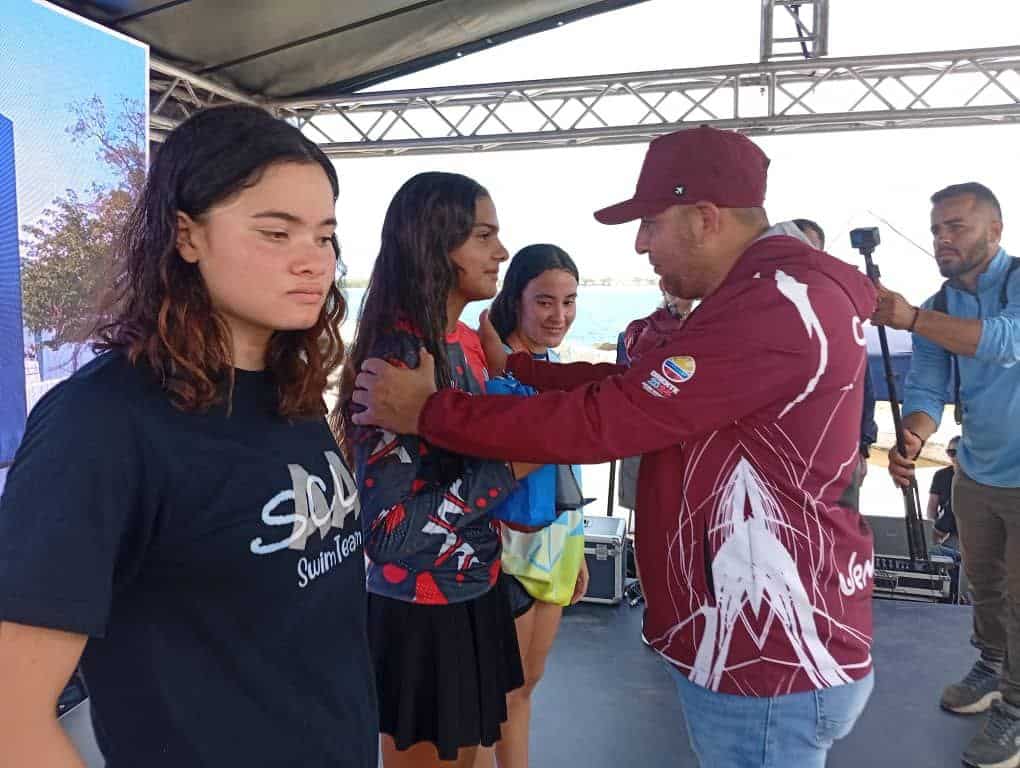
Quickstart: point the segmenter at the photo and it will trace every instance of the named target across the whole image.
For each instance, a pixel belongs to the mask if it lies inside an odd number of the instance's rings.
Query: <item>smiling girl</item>
[[[584,557],[584,529],[581,509],[564,510],[553,525],[530,534],[504,528],[502,535],[504,550],[504,568],[515,589],[525,591],[533,600],[533,607],[517,615],[515,623],[526,683],[508,696],[508,719],[502,740],[494,747],[500,768],[526,768],[529,764],[529,732],[532,694],[544,672],[545,663],[556,636],[564,606],[578,602],[587,591],[588,571]],[[532,244],[520,250],[510,262],[502,288],[494,300],[488,317],[508,352],[527,352],[539,360],[559,362],[555,348],[560,346],[576,316],[579,273],[573,260],[563,249],[551,244]],[[475,766],[481,768],[492,765],[492,754],[480,753]],[[579,481],[580,468],[573,468]]]

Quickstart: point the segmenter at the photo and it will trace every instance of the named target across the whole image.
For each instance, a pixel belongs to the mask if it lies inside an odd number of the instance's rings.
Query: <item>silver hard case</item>
[[[625,579],[626,549],[625,543],[627,522],[624,517],[584,517],[585,537],[584,552],[589,572],[589,582],[587,594],[582,601],[605,604],[618,604],[623,598]]]

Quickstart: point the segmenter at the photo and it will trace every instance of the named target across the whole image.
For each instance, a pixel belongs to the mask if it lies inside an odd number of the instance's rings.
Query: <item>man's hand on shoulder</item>
[[[479,320],[478,335],[486,358],[487,366],[490,376],[494,377],[502,375],[506,368],[508,355],[502,341],[489,316],[489,309],[481,313]]]
[[[423,348],[420,352],[420,365],[415,369],[399,368],[381,359],[371,358],[364,361],[355,381],[355,387],[352,397],[353,402],[363,407],[361,411],[353,414],[352,419],[358,425],[378,427],[399,434],[417,434],[419,417],[428,398],[436,392],[434,357]]]

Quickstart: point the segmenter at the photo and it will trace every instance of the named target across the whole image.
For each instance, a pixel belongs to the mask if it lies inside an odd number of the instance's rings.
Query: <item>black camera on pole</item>
[[[923,525],[920,516],[920,498],[916,479],[912,479],[909,486],[902,488],[905,510],[905,518],[908,550],[911,561],[929,561]],[[898,397],[885,326],[878,325],[878,332],[896,438],[896,449],[901,455],[907,456],[902,434],[903,430]],[[867,275],[879,288],[880,272],[872,257],[873,251],[881,241],[879,228],[875,227],[853,229],[850,233],[851,245],[860,251],[865,260]]]
[[[881,243],[879,227],[856,228],[850,232],[851,243],[852,247],[861,251],[867,250],[872,251]]]

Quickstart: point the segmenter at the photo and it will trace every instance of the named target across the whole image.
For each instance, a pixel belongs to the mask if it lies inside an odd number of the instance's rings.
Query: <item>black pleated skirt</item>
[[[376,676],[381,732],[392,736],[398,749],[404,750],[421,741],[436,745],[441,760],[455,760],[460,747],[490,746],[500,739],[501,724],[507,719],[506,693],[523,685],[523,671],[506,581],[509,577],[503,574],[495,587],[478,599],[450,605],[422,605],[369,594],[368,629]]]

